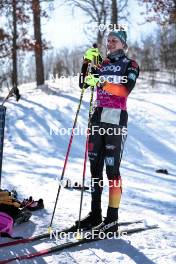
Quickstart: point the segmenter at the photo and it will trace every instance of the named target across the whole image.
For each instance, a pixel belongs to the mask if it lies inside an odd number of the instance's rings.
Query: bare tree
[[[126,22],[128,15],[127,7],[128,5],[128,0],[123,0],[119,1],[115,0],[111,0],[111,12],[110,16],[111,18],[111,23],[114,25],[118,25],[119,22],[125,20]]]
[[[16,0],[13,0],[12,3],[12,11],[13,23],[12,46],[12,60],[13,64],[12,79],[12,85],[13,87],[17,87],[18,85],[18,78],[17,73],[18,75],[17,68],[17,4]]]
[[[78,8],[80,9],[87,15],[88,19],[88,24],[94,22],[98,25],[97,30],[97,35],[96,39],[92,39],[92,32],[90,32],[91,39],[92,43],[94,40],[101,48],[106,29],[105,31],[106,27],[107,26],[111,24],[109,23],[116,24],[121,20],[126,18],[126,16],[124,13],[124,11],[127,5],[128,0],[119,0],[121,1],[113,0],[86,0],[88,1],[80,0],[66,0],[66,3],[70,5],[74,8]],[[104,25],[104,31],[102,27],[100,31],[100,26],[102,26],[100,25]],[[87,30],[86,33],[87,35]]]
[[[35,43],[34,47],[35,51],[36,69],[36,77],[37,85],[41,85],[44,84],[44,75],[43,56],[43,46],[41,34],[41,11],[40,0],[32,0],[33,19],[34,29],[34,35]]]
[[[3,28],[0,28],[0,59],[6,58],[7,57],[11,54],[8,44],[10,40],[11,39],[9,34],[6,32],[5,31]]]
[[[161,1],[153,0],[138,0],[139,2],[140,3],[146,6],[146,11],[142,13],[146,16],[145,18],[145,22],[149,22],[154,21],[159,24],[160,28],[160,29],[157,35],[157,39],[159,44],[159,57],[162,67],[170,71],[174,74],[174,80],[175,80],[176,71],[175,73],[176,64],[175,60],[176,50],[176,0],[159,0]]]
[[[112,1],[111,4],[111,23],[113,24],[117,24],[118,22],[118,13],[117,0],[110,0]]]
[[[54,62],[53,74],[56,75],[57,73],[58,77],[61,77],[63,75],[69,76],[70,75],[75,75],[80,71],[82,54],[81,55],[80,50],[76,49],[69,51],[67,48],[60,50],[58,54],[56,56]]]
[[[0,5],[0,11],[2,16],[6,19],[6,23],[7,25],[2,29],[1,30],[0,44],[0,48],[3,52],[0,58],[5,57],[11,57],[12,61],[12,71],[11,69],[12,74],[11,78],[13,87],[17,87],[18,83],[17,57],[17,51],[23,47],[23,42],[27,33],[25,26],[29,23],[30,19],[27,13],[26,12],[26,0],[1,0]]]
[[[175,30],[175,24],[172,24],[165,27],[160,28],[157,35],[159,47],[159,58],[163,69],[166,69],[172,76],[171,78],[175,86],[176,82],[176,59],[175,61],[176,53],[176,38],[174,34]]]
[[[152,21],[156,21],[157,23],[162,25],[167,23],[168,24],[176,23],[176,1],[174,0],[138,0],[138,1],[146,6],[146,12],[143,12],[144,15],[146,15],[146,21],[150,22]]]
[[[12,58],[12,74],[11,78],[13,87],[18,85],[18,76],[19,66],[18,68],[19,52],[20,54],[20,60],[26,55],[26,51],[35,51],[36,65],[36,77],[37,85],[44,84],[44,70],[42,58],[43,54],[43,50],[48,49],[48,44],[41,36],[41,23],[40,19],[47,16],[45,11],[40,9],[40,4],[43,0],[0,0],[0,14],[4,19],[6,25],[1,26],[0,31],[0,59],[8,58]],[[29,27],[27,26],[31,23],[32,13],[33,15],[34,38],[29,38],[28,31]],[[21,80],[24,78],[20,78]]]
[[[52,76],[57,77],[66,76],[75,77],[79,75],[80,70],[81,66],[82,54],[83,46],[81,46],[75,48],[71,50],[69,50],[66,48],[60,50],[56,52],[57,51],[51,50],[53,51],[47,50],[49,51],[45,53],[44,60],[46,79],[48,79]]]
[[[107,23],[108,15],[109,10],[110,12],[110,7],[108,1],[106,0],[86,0],[88,1],[80,0],[66,0],[66,3],[72,6],[73,10],[74,8],[78,8],[80,9],[87,15],[88,19],[88,24],[94,22],[98,25],[102,25],[101,24],[105,25]],[[98,30],[97,33],[97,38],[96,40],[94,39],[93,41],[96,41],[101,47],[103,38],[105,32],[103,31]],[[92,35],[91,37],[91,42],[92,40]]]

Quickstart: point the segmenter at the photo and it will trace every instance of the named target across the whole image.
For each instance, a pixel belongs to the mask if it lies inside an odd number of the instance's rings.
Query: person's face
[[[107,48],[109,53],[112,53],[120,49],[123,49],[124,47],[124,46],[118,37],[111,35],[109,37],[108,35],[107,42]]]

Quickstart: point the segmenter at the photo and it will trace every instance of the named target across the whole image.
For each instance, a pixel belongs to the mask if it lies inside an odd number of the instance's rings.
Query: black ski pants
[[[90,162],[90,166],[92,183],[92,199],[93,203],[96,208],[100,207],[103,182],[103,172],[104,162],[106,165],[106,173],[109,180],[114,180],[118,179],[120,175],[120,171],[119,169],[125,142],[127,135],[127,128],[125,127],[107,123],[100,122],[98,123],[92,123],[90,129],[89,139],[88,152]]]

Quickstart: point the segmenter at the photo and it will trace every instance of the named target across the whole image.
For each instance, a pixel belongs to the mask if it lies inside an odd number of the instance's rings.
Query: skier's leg
[[[118,210],[120,202],[122,190],[122,183],[119,169],[123,150],[123,146],[126,138],[127,137],[121,134],[113,133],[109,134],[108,132],[108,128],[113,128],[114,130],[115,125],[109,124],[104,124],[105,129],[106,127],[105,144],[105,155],[106,171],[109,183],[109,203],[107,211],[107,216],[103,222],[97,227],[94,228],[100,232],[110,233],[108,232],[116,232],[118,229]]]
[[[90,228],[94,227],[98,225],[102,222],[101,199],[103,180],[103,173],[104,156],[102,140],[102,136],[100,136],[98,131],[97,130],[94,134],[90,133],[88,147],[88,151],[90,163],[91,177],[91,211],[85,218],[80,221],[80,228]],[[78,225],[78,221],[77,220],[76,225]]]
[[[104,156],[104,149],[103,138],[99,133],[99,131],[97,131],[92,134],[90,134],[89,139],[89,158],[90,162],[91,178],[91,188],[92,186],[91,193],[92,200],[91,203],[91,211],[93,212],[101,214],[101,197],[103,186],[103,176]]]
[[[124,145],[126,139],[126,135],[123,135],[120,131],[120,127],[117,127],[116,132],[111,135],[106,134],[105,141],[105,153],[106,171],[109,183],[109,201],[107,213],[107,217],[113,221],[117,220],[118,218],[118,210],[121,198],[122,190],[122,180],[120,175],[120,171],[119,169],[123,151]],[[119,133],[117,133],[117,128],[118,130]],[[112,127],[114,128],[113,124]]]

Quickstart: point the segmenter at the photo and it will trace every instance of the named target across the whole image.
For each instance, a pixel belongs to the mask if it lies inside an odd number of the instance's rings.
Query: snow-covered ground
[[[176,139],[176,109],[175,105],[176,95],[172,93],[153,92],[147,93],[142,89],[142,80],[139,80],[137,87],[130,96],[128,101],[129,117],[128,136],[121,166],[121,172],[123,179],[123,195],[120,212],[120,221],[145,219],[145,223],[137,226],[148,224],[158,224],[160,229],[148,231],[123,238],[96,242],[87,244],[47,256],[20,262],[23,263],[92,263],[154,264],[152,263],[167,264],[175,263],[176,259],[175,249],[176,241],[174,234],[176,228],[175,219],[176,204],[175,189],[176,165],[175,145]],[[75,113],[77,108],[80,94],[78,88],[59,90],[56,85],[50,85],[46,92],[41,89],[34,89],[34,85],[28,84],[21,87],[22,98],[18,103],[11,99],[6,104],[7,108],[2,179],[2,187],[10,189],[15,188],[22,199],[32,195],[35,199],[44,198],[45,209],[35,212],[28,223],[14,227],[14,235],[29,236],[47,231],[50,222],[68,143],[69,135],[63,135],[66,129],[72,127]],[[54,219],[53,228],[62,229],[72,225],[78,216],[80,197],[80,192],[75,190],[69,190],[62,188]],[[85,134],[80,136],[75,135],[64,179],[81,182],[85,141]],[[46,240],[41,243],[37,242],[0,250],[0,259],[24,253],[33,252],[37,249],[46,248],[55,243]],[[78,127],[86,129],[87,123],[90,92],[86,90],[78,121]],[[90,211],[90,192],[86,191],[84,196],[82,217]],[[108,188],[104,187],[102,203],[105,216],[108,200]],[[169,175],[159,174],[154,171],[160,168],[169,170]],[[90,181],[89,162],[87,162],[87,168],[86,179]],[[8,240],[3,237],[2,241]]]

